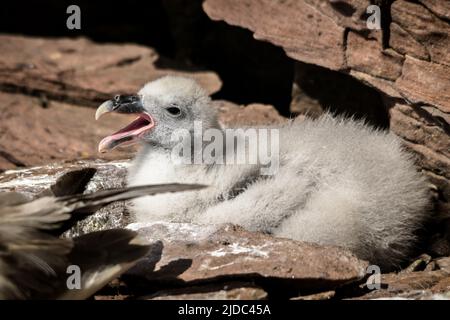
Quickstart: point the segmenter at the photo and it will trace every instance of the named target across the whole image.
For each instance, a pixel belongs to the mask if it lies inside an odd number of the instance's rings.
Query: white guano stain
[[[115,160],[117,161],[105,162],[85,162],[81,161],[76,163],[70,164],[65,166],[57,163],[44,166],[39,166],[23,169],[7,170],[0,175],[1,180],[5,180],[12,176],[15,178],[4,182],[0,182],[0,190],[4,189],[5,190],[20,187],[30,187],[26,189],[37,187],[46,187],[56,182],[61,173],[84,168],[90,167],[98,169],[105,168],[109,166],[120,168],[126,168],[130,166],[129,162],[121,160]],[[44,169],[56,171],[50,174],[39,174],[39,171]]]
[[[221,248],[216,250],[209,253],[211,256],[218,257],[222,257],[231,254],[231,255],[246,254],[250,255],[264,258],[268,258],[270,254],[266,251],[262,250],[263,248],[267,246],[267,244],[265,244],[257,246],[253,245],[249,246],[242,246],[242,245],[238,243],[234,243],[229,245],[225,248]]]
[[[44,175],[37,175],[39,176],[25,177],[16,179],[2,183],[0,183],[0,189],[4,189],[25,186],[33,186],[48,185],[53,183],[57,180],[54,176]]]

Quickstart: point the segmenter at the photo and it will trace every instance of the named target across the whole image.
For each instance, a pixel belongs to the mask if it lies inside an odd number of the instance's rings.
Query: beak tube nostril
[[[103,115],[112,111],[112,108],[113,104],[111,100],[108,100],[100,105],[96,111],[95,118],[97,120]]]
[[[95,117],[97,121],[103,114],[111,112],[123,113],[127,114],[134,113],[141,113],[145,111],[140,96],[134,95],[117,95],[111,100],[109,100],[101,104],[98,108]]]

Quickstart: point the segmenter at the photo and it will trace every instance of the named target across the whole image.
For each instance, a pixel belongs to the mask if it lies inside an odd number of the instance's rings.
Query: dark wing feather
[[[78,237],[74,239],[74,248],[69,256],[70,262],[80,267],[81,273],[81,290],[68,290],[63,284],[63,292],[58,295],[58,299],[85,299],[91,296],[113,279],[119,276],[130,268],[140,259],[148,253],[150,246],[144,245],[143,241],[138,238],[136,232],[124,229],[114,229],[95,232]]]
[[[71,215],[62,225],[53,231],[55,234],[60,234],[70,229],[76,222],[81,220],[92,214],[101,208],[111,203],[118,201],[124,201],[144,196],[148,196],[163,193],[188,191],[201,189],[207,186],[196,184],[183,184],[173,183],[171,184],[163,184],[138,186],[104,190],[89,194],[76,195],[58,198],[58,201],[65,203],[65,207],[70,209]]]
[[[148,246],[137,243],[135,239],[136,234],[128,230],[109,230],[97,232],[73,239],[61,239],[52,235],[63,233],[78,221],[94,213],[102,207],[116,201],[127,200],[142,196],[166,192],[173,192],[199,189],[205,187],[199,185],[167,184],[132,187],[101,191],[85,195],[74,195],[57,198],[51,197],[44,197],[24,203],[25,199],[16,194],[2,195],[0,211],[0,298],[7,299],[34,298],[86,298],[130,267],[148,251]],[[72,264],[79,265],[84,274],[82,282],[85,286],[84,290],[68,291],[66,284],[66,268]]]

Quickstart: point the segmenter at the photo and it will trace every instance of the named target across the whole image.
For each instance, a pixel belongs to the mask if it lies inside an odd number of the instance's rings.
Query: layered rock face
[[[188,75],[194,77],[212,94],[221,88],[221,82],[215,73],[206,71],[185,72],[173,70],[158,69],[154,64],[158,59],[158,55],[153,49],[135,45],[98,45],[84,38],[55,40],[5,35],[0,35],[0,49],[2,53],[0,60],[0,128],[0,169],[5,169],[46,163],[50,161],[98,157],[96,146],[102,137],[128,124],[130,118],[113,116],[97,124],[94,119],[95,109],[86,107],[95,107],[116,94],[136,92],[147,82],[170,73]],[[134,149],[127,149],[115,153],[106,157],[118,158],[129,157]]]

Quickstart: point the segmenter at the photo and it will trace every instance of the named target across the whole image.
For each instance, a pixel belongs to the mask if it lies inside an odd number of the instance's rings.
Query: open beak
[[[141,98],[135,95],[127,96],[122,96],[118,95],[113,100],[109,100],[101,104],[98,108],[95,115],[96,121],[105,114],[112,112],[129,114],[133,113],[139,115],[134,121],[124,128],[105,138],[99,143],[98,150],[103,153],[120,145],[128,145],[136,143],[144,134],[152,129],[155,124],[153,119],[144,109]]]

